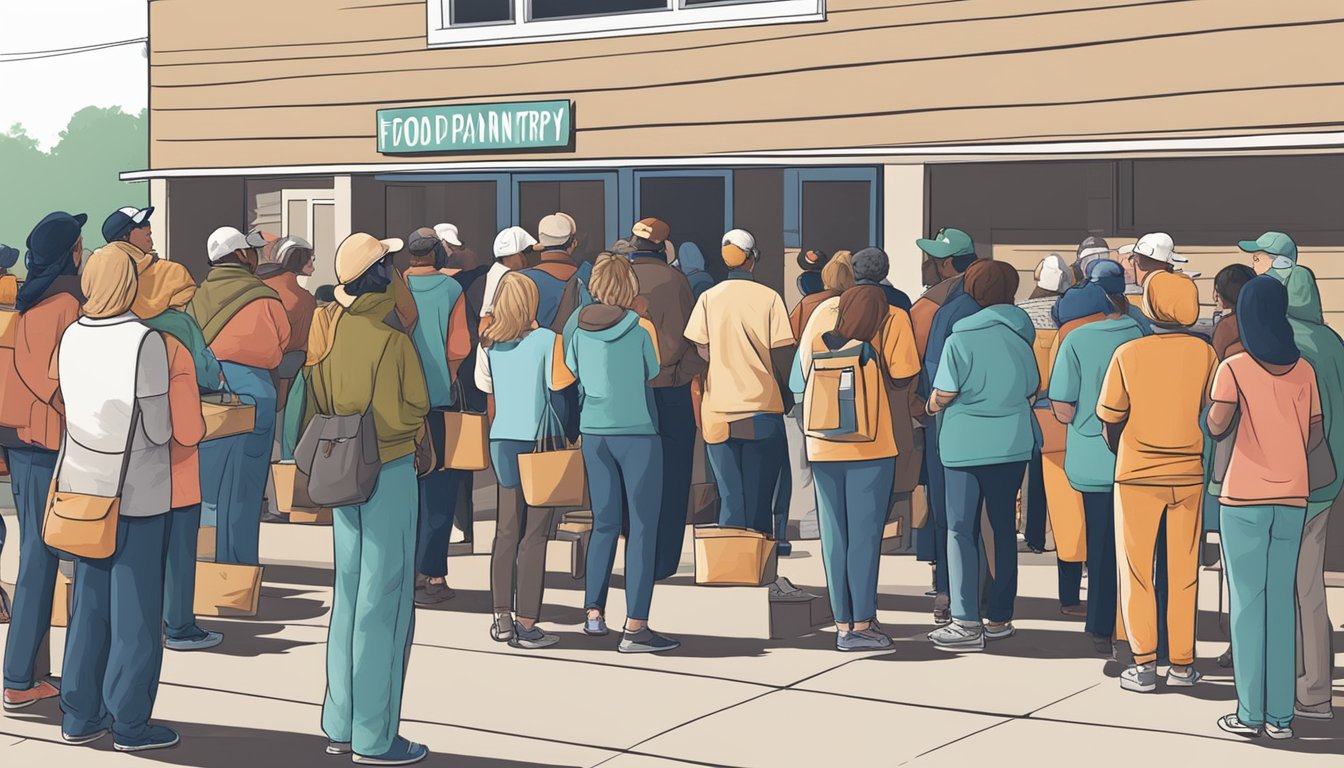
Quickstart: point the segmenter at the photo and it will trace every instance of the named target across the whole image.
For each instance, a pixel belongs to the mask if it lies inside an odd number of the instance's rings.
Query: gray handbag
[[[371,409],[367,409],[363,414],[342,416],[320,413],[315,414],[297,443],[294,454],[295,464],[308,478],[308,493],[313,503],[326,507],[351,506],[365,503],[374,494],[381,466],[376,429]],[[320,377],[310,375],[308,384],[315,387],[314,394],[321,410],[330,410],[330,399],[317,387]]]

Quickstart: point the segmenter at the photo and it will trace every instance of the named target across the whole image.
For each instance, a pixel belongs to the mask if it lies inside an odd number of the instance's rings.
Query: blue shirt
[[[549,395],[557,335],[544,327],[532,331],[521,340],[494,344],[485,350],[488,375],[491,381],[496,403],[495,416],[490,428],[490,440],[532,441],[538,439],[544,419],[548,417]]]

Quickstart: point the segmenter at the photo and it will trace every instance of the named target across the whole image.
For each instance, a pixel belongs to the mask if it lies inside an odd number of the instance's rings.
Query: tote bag
[[[533,507],[584,507],[588,505],[587,484],[583,457],[578,443],[571,444],[565,439],[563,426],[558,415],[548,402],[538,434],[534,453],[518,455],[518,463],[522,490],[526,503]]]
[[[43,528],[43,542],[51,548],[83,559],[106,559],[115,553],[122,490],[128,466],[133,439],[141,417],[137,399],[133,407],[123,458],[116,485],[117,494],[109,497],[82,493],[59,491],[58,482],[65,455],[64,440],[71,439],[68,434],[64,438],[46,507]]]
[[[435,447],[442,468],[469,471],[482,471],[489,468],[489,427],[487,414],[469,411],[460,378],[455,383],[460,411],[431,412],[430,418],[442,418],[444,426],[444,445]]]

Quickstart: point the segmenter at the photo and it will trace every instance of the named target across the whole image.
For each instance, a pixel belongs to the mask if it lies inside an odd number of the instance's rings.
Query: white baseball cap
[[[1060,293],[1069,288],[1073,283],[1072,272],[1059,254],[1051,253],[1039,263],[1036,273],[1037,286],[1045,290]]]
[[[1135,244],[1123,246],[1119,249],[1120,253],[1132,253],[1169,264],[1181,264],[1188,263],[1188,259],[1181,257],[1175,252],[1173,240],[1169,234],[1160,232],[1144,234]]]
[[[756,248],[756,242],[753,235],[748,231],[741,229],[734,229],[729,231],[723,236],[722,245],[733,245],[748,253]]]
[[[207,255],[210,263],[215,263],[237,251],[251,248],[247,236],[235,227],[219,227],[209,235],[207,247]]]
[[[452,245],[461,247],[462,243],[460,239],[458,227],[456,225],[448,223],[441,223],[434,226],[434,230],[437,236],[442,240]]]
[[[495,239],[493,246],[493,253],[496,259],[512,256],[525,252],[537,244],[537,240],[522,228],[518,226],[511,226],[500,232]]]
[[[549,247],[565,245],[577,232],[577,226],[575,220],[567,214],[562,212],[558,212],[542,218],[538,225],[538,236],[542,245]]]

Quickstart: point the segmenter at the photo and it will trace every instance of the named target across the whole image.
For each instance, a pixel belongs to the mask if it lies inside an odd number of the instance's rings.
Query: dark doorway
[[[727,227],[724,218],[726,192],[724,179],[720,177],[648,177],[640,180],[640,203],[639,218],[656,217],[668,223],[671,231],[670,238],[679,254],[684,243],[693,242],[703,255],[707,270],[717,281],[723,279],[726,274],[720,251],[721,239]]]
[[[841,250],[857,251],[874,244],[868,242],[872,229],[870,215],[872,188],[868,181],[804,181],[802,185],[802,210],[801,243],[803,248],[823,250],[829,254]]]
[[[440,223],[451,223],[459,228],[459,238],[488,264],[497,225],[496,183],[492,181],[471,181],[467,182],[440,182],[421,184],[393,184],[387,186],[385,196],[386,237],[406,238],[409,233],[420,227],[431,227]],[[408,254],[402,253],[395,260],[403,270],[407,265]]]
[[[518,186],[518,224],[536,237],[538,224],[543,217],[558,212],[568,213],[576,221],[579,235],[575,258],[584,261],[591,261],[609,245],[604,242],[607,230],[605,182],[598,180],[574,180],[570,181],[519,181]]]

